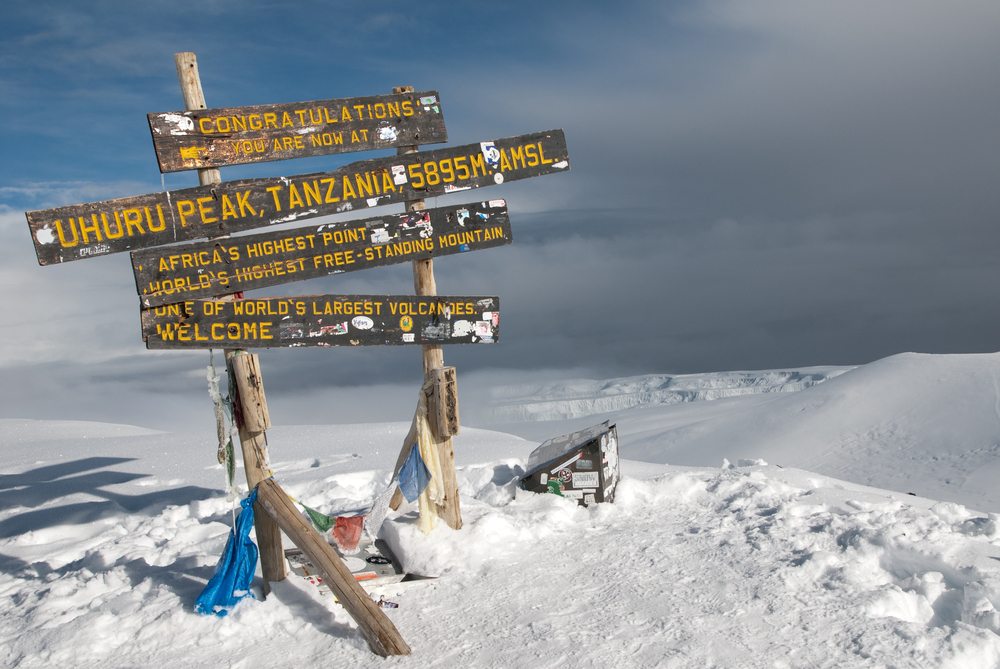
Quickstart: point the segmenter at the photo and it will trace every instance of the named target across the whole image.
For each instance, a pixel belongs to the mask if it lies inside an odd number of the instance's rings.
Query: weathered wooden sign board
[[[286,230],[135,251],[131,257],[137,288],[142,304],[147,307],[253,289],[350,271],[500,246],[511,242],[510,222],[505,200],[500,199],[383,216],[378,218]]]
[[[233,301],[193,300],[143,310],[141,316],[143,336],[149,349],[228,348],[268,348],[272,347],[428,344],[496,343],[499,335],[499,297],[434,296],[308,295],[304,296],[237,300]]]
[[[170,172],[402,146],[446,142],[447,136],[438,93],[434,91],[281,104],[154,113],[147,114],[160,172]]]
[[[248,179],[26,213],[39,264],[46,265],[179,241],[220,236],[249,229],[465,190],[564,171],[570,167],[563,130],[553,130],[479,143],[356,162],[330,172],[284,177]]]

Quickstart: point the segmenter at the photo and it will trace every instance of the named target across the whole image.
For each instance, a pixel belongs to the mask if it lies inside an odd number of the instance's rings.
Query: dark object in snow
[[[543,443],[530,454],[525,474],[521,478],[520,487],[532,492],[543,493],[548,492],[577,500],[579,504],[586,506],[592,503],[613,502],[615,490],[619,477],[618,440],[616,426],[607,421],[598,425],[551,439]]]

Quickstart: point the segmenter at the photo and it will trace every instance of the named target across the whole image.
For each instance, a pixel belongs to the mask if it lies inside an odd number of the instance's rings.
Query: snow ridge
[[[562,420],[623,410],[646,405],[668,405],[778,392],[794,392],[806,389],[847,372],[853,368],[828,366],[788,370],[740,371],[681,375],[648,375],[602,380],[571,380],[542,384],[511,385],[494,389],[492,418],[500,422]]]

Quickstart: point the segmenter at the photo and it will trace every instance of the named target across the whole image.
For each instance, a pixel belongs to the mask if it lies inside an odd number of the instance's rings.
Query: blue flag
[[[246,597],[253,597],[250,587],[255,572],[258,555],[258,549],[249,536],[254,523],[254,512],[253,505],[257,496],[256,487],[241,503],[241,511],[230,534],[222,556],[217,565],[215,573],[199,596],[194,607],[196,612],[207,615],[225,616],[238,601]]]
[[[411,503],[416,500],[429,483],[431,476],[420,455],[418,445],[414,444],[411,448],[410,453],[399,472],[399,487],[404,497]]]

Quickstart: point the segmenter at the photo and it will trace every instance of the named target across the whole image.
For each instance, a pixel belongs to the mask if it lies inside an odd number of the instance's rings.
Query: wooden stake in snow
[[[257,357],[249,357],[243,350],[226,350],[225,355],[231,378],[236,380],[236,388],[229,388],[234,400],[234,412],[238,417],[236,423],[238,428],[248,486],[252,489],[262,480],[270,476],[266,443],[265,428],[269,426],[262,378]],[[262,513],[257,502],[255,527],[265,591],[269,590],[269,582],[283,580],[287,575],[279,527],[270,517]],[[195,54],[191,52],[175,53],[175,63],[185,106],[188,110],[205,109],[206,105]],[[218,168],[198,169],[200,185],[221,184],[221,174]],[[246,416],[258,416],[257,406],[263,406],[263,421],[247,421]]]
[[[434,439],[438,450],[443,478],[444,498],[436,511],[452,529],[461,529],[462,522],[454,460],[454,451],[451,436],[458,432],[457,405],[456,401],[452,421],[444,421],[448,428],[442,431],[440,422],[433,417],[429,417]],[[456,397],[454,368],[447,376],[438,371],[444,368],[443,348],[437,345],[423,346],[423,362],[425,377],[425,385],[430,385],[432,392],[439,397],[447,392],[442,391],[445,379],[449,379],[451,396]],[[437,295],[432,259],[413,261],[413,269],[415,292],[417,296],[430,296]],[[405,201],[406,211],[420,211],[426,207],[423,198]],[[398,470],[412,446],[412,437],[408,434],[403,446]],[[390,503],[391,508],[398,509],[403,499],[401,493],[397,488]],[[405,146],[396,150],[399,156],[417,152],[418,146]],[[393,93],[400,94],[414,91],[410,85],[393,88]],[[439,402],[428,402],[428,406],[438,406]]]

